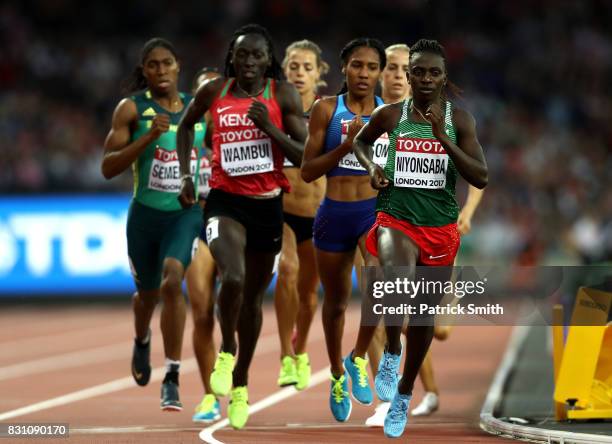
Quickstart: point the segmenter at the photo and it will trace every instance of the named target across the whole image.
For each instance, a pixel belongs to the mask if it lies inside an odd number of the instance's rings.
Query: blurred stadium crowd
[[[484,0],[376,0],[328,2],[324,0],[227,0],[223,2],[144,0],[125,2],[80,2],[76,0],[53,0],[28,2],[4,1],[0,7],[0,39],[4,51],[0,61],[0,139],[2,143],[0,186],[2,194],[130,190],[130,175],[107,183],[99,172],[102,147],[114,107],[121,96],[120,83],[136,65],[140,48],[146,39],[159,34],[174,42],[182,58],[182,86],[188,89],[192,74],[202,66],[222,67],[232,31],[243,23],[258,22],[268,27],[276,41],[276,56],[281,59],[286,43],[307,37],[319,43],[332,67],[325,93],[333,94],[340,87],[339,51],[347,41],[362,34],[379,38],[387,45],[427,37],[439,39],[447,48],[450,78],[463,89],[462,103],[476,115],[479,135],[489,163],[490,181],[482,204],[475,217],[473,233],[464,239],[465,253],[474,262],[506,259],[528,264],[542,263],[555,264],[589,263],[612,259],[612,97],[612,32],[606,24],[612,23],[612,3],[603,0],[579,1],[552,0],[491,2]]]

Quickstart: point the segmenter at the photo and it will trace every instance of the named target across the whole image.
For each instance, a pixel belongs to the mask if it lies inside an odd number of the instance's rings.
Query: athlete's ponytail
[[[147,41],[141,50],[140,64],[136,66],[131,74],[122,82],[121,87],[122,93],[125,95],[129,95],[133,93],[147,88],[147,81],[143,74],[143,66],[150,52],[157,47],[162,47],[171,52],[174,57],[178,60],[178,55],[173,45],[168,40],[157,37]]]

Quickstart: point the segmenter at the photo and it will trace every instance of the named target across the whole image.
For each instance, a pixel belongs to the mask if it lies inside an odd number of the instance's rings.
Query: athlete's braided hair
[[[271,62],[264,75],[265,77],[280,80],[282,75],[282,69],[274,53],[274,46],[270,35],[266,28],[257,24],[248,24],[235,31],[230,42],[228,52],[225,59],[224,75],[229,78],[231,77],[235,77],[235,71],[232,63],[231,62],[234,46],[238,37],[249,34],[257,34],[263,37],[267,44],[269,56],[271,58]]]
[[[179,60],[177,52],[173,44],[164,38],[156,37],[147,41],[141,49],[140,64],[136,66],[131,74],[122,83],[122,90],[125,95],[133,94],[133,92],[145,89],[148,85],[146,79],[143,74],[143,66],[147,57],[152,50],[158,47],[162,47],[170,51],[177,61]]]
[[[443,59],[444,67],[447,77],[447,82],[442,91],[444,96],[447,88],[453,96],[460,97],[463,91],[456,85],[448,79],[448,71],[446,53],[444,48],[437,40],[421,39],[410,47],[410,59],[412,59],[416,53],[428,53],[440,56]]]
[[[340,57],[342,61],[342,66],[345,67],[348,63],[350,56],[357,48],[364,47],[369,47],[375,49],[379,56],[381,72],[386,67],[386,55],[384,46],[380,40],[373,38],[362,37],[352,40],[344,46],[346,47],[341,50]],[[338,95],[344,94],[349,90],[345,79]]]

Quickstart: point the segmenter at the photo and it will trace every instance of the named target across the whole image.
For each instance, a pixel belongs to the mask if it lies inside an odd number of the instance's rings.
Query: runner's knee
[[[282,254],[280,259],[278,272],[281,277],[286,281],[291,282],[297,282],[297,278],[299,269],[299,263],[295,258],[288,255]]]

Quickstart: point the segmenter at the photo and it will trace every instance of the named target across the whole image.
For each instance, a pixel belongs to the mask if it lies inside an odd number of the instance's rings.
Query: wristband
[[[190,179],[191,181],[192,177],[191,174],[183,174],[181,177],[181,182],[185,180],[186,179]]]

